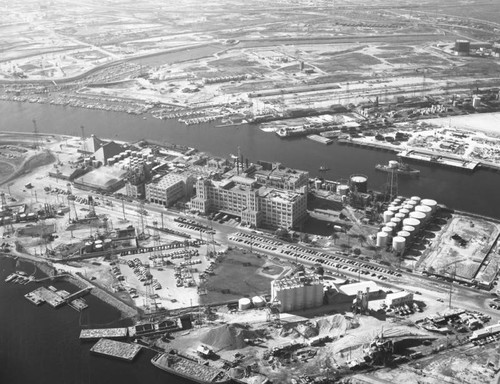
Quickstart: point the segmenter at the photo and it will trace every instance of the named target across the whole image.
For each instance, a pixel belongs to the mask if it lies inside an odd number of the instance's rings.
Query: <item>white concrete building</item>
[[[170,206],[179,200],[185,197],[189,198],[193,192],[194,179],[191,175],[171,173],[162,177],[158,180],[150,183],[146,185],[146,199],[153,203],[162,205],[166,207]]]

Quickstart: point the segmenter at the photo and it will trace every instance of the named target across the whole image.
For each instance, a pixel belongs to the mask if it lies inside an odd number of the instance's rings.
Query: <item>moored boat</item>
[[[391,173],[395,173],[400,175],[415,176],[419,176],[420,170],[412,168],[408,165],[404,163],[395,160],[391,160],[388,164],[378,164],[375,166],[376,170]]]
[[[231,383],[231,378],[222,370],[200,363],[195,359],[180,354],[174,351],[170,351],[169,353],[159,353],[151,359],[152,364],[165,371],[173,374],[201,384],[220,384]]]

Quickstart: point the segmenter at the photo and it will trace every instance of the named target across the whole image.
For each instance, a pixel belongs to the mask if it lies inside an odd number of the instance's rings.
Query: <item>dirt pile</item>
[[[223,350],[232,350],[244,348],[247,344],[244,339],[266,338],[266,334],[261,330],[251,330],[240,324],[227,324],[208,330],[200,339],[201,342],[212,347],[215,352]]]
[[[337,314],[319,320],[317,321],[318,333],[320,336],[324,336],[328,335],[332,337],[338,337],[341,335],[345,334],[346,330],[348,329],[349,323],[343,315]]]

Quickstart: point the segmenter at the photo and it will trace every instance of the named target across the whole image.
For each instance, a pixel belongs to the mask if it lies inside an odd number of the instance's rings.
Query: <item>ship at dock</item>
[[[411,167],[407,164],[403,163],[404,162],[394,160],[390,160],[387,164],[377,164],[374,169],[389,173],[395,173],[399,175],[403,175],[415,177],[418,177],[420,173],[420,170]]]
[[[160,353],[153,357],[151,361],[153,365],[165,371],[197,383],[204,384],[219,384],[232,383],[232,379],[222,370],[200,363],[195,359],[181,354],[173,350],[167,353]]]

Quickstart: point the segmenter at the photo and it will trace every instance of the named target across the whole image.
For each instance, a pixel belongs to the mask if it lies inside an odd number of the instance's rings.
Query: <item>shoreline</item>
[[[114,296],[103,288],[78,275],[69,274],[71,275],[62,277],[62,280],[66,281],[80,289],[91,287],[89,294],[97,298],[101,301],[120,312],[120,317],[117,321],[134,318],[141,315],[138,310],[128,305]],[[36,260],[21,254],[15,254],[0,253],[0,257],[15,259],[22,259],[22,261],[33,265],[48,277],[53,276],[54,271],[58,269],[54,264],[47,260]]]

